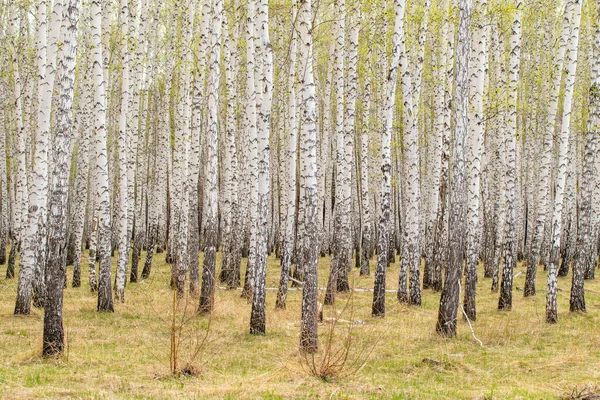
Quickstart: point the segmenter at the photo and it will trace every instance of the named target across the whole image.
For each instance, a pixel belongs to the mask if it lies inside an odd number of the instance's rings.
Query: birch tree
[[[204,229],[205,235],[204,261],[203,268],[199,312],[209,312],[213,309],[214,296],[218,219],[218,178],[217,174],[218,162],[218,110],[219,98],[218,87],[220,79],[221,38],[223,11],[223,0],[215,0],[212,8],[211,17],[212,22],[210,26],[210,50],[208,96],[208,165],[206,205],[207,214],[206,225]]]
[[[584,278],[587,272],[596,268],[597,251],[593,248],[595,239],[592,214],[592,209],[594,185],[594,168],[598,154],[598,137],[600,130],[600,23],[598,17],[595,23],[592,48],[591,83],[589,90],[589,106],[590,112],[586,136],[584,159],[581,204],[576,256],[573,268],[572,283],[570,297],[570,312],[586,311],[586,306],[584,292]],[[596,16],[600,17],[600,6],[596,7]]]
[[[269,13],[268,0],[260,0],[258,12],[261,52],[262,60],[260,78],[260,101],[261,105],[259,115],[258,150],[260,154],[258,175],[259,179],[258,185],[259,197],[258,204],[259,224],[257,232],[255,275],[255,284],[252,303],[252,309],[250,323],[250,334],[265,334],[266,326],[266,269],[268,250],[267,242],[268,238],[268,214],[270,197],[270,146],[269,141],[270,137],[272,100],[273,92],[273,53],[269,35]]]
[[[460,282],[463,265],[463,255],[466,236],[464,209],[466,205],[465,192],[465,158],[464,149],[468,128],[468,109],[469,105],[468,88],[468,77],[470,46],[470,28],[472,11],[471,0],[459,0],[458,37],[456,55],[455,97],[456,101],[455,116],[456,121],[454,141],[454,157],[452,174],[450,208],[449,232],[448,236],[449,244],[449,257],[440,304],[436,331],[441,335],[449,337],[456,337],[457,312],[460,299]]]
[[[565,4],[564,16],[562,20],[562,29],[552,67],[551,74],[551,84],[543,146],[540,174],[540,180],[538,212],[535,224],[534,235],[531,242],[531,246],[527,263],[527,268],[524,292],[524,297],[535,295],[536,291],[535,284],[538,260],[546,222],[546,216],[549,193],[550,188],[549,184],[551,173],[555,124],[555,120],[558,112],[558,107],[564,57],[567,49],[567,42],[569,35],[573,5],[573,0],[567,0]]]
[[[70,155],[70,143],[73,133],[72,111],[73,107],[75,72],[77,49],[77,27],[79,15],[78,0],[69,0],[66,4],[63,14],[64,24],[62,58],[58,63],[60,90],[60,94],[57,112],[57,128],[53,141],[54,156],[53,161],[52,183],[50,189],[50,201],[48,231],[48,247],[46,273],[46,300],[44,310],[43,352],[44,356],[54,356],[62,353],[64,348],[64,332],[62,318],[63,290],[66,271],[66,254],[65,250],[67,243],[67,210]]]
[[[467,260],[465,282],[464,307],[466,313],[472,321],[476,321],[476,287],[477,275],[476,268],[479,260],[480,208],[480,188],[481,158],[483,154],[485,124],[483,112],[483,102],[485,79],[487,40],[487,29],[485,22],[487,7],[487,0],[480,0],[475,3],[476,15],[478,19],[473,30],[473,46],[471,50],[470,71],[470,96],[473,105],[469,109],[469,132],[466,150],[468,203],[466,213],[468,235],[467,240]]]
[[[388,263],[388,249],[390,241],[391,193],[391,140],[393,116],[393,112],[395,105],[395,92],[401,53],[401,45],[404,39],[404,14],[405,0],[394,0],[394,25],[392,51],[386,84],[385,100],[383,112],[383,126],[381,150],[382,161],[381,165],[382,177],[381,185],[379,224],[379,234],[377,248],[377,261],[374,284],[374,290],[372,308],[372,315],[383,317],[385,313],[385,303],[386,271]]]
[[[316,94],[313,71],[313,20],[311,0],[299,0],[299,23],[300,59],[300,82],[303,82],[301,116],[302,114],[301,135],[301,162],[305,168],[301,168],[305,173],[301,180],[304,182],[306,211],[304,215],[307,235],[306,255],[303,259],[305,263],[303,267],[304,273],[304,283],[302,291],[302,303],[300,335],[300,351],[307,353],[315,353],[318,349],[318,332],[317,327],[318,307],[317,300],[318,292],[317,269],[319,247],[317,221],[317,212],[318,208],[317,199],[316,158],[316,146],[317,142],[316,127],[317,114],[316,105]]]
[[[106,83],[103,70],[102,15],[103,10],[99,0],[92,0],[91,7],[91,20],[93,55],[94,99],[95,106],[94,111],[95,116],[94,121],[96,157],[95,185],[97,204],[97,227],[98,242],[97,250],[99,254],[100,264],[98,284],[98,311],[114,312],[112,297],[111,284],[111,219],[109,189],[106,118]]]
[[[521,39],[521,2],[517,1],[515,5],[516,9],[512,26],[510,45],[508,99],[508,125],[506,143],[508,161],[507,178],[507,231],[505,249],[505,254],[500,296],[498,308],[502,310],[510,310],[512,306],[512,294],[513,272],[517,262],[516,212],[515,208],[516,196],[516,164],[517,128],[517,104],[519,71],[520,67]]]
[[[568,44],[568,52],[566,56],[565,65],[567,73],[565,85],[565,92],[563,101],[562,124],[559,139],[558,169],[556,180],[556,190],[554,202],[554,210],[552,224],[552,236],[551,249],[548,270],[548,278],[546,302],[546,323],[556,323],[558,319],[557,304],[557,277],[560,247],[562,214],[567,164],[566,166],[570,129],[570,123],[577,64],[577,58],[582,4],[581,0],[573,0],[573,19]]]

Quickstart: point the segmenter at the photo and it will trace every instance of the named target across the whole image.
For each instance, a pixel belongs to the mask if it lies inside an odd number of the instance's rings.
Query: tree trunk
[[[303,258],[304,282],[302,293],[302,303],[300,337],[300,351],[306,353],[315,353],[318,349],[318,332],[317,327],[318,307],[317,300],[318,296],[317,267],[319,247],[317,217],[318,203],[316,167],[317,141],[316,123],[317,119],[316,96],[312,64],[313,58],[312,23],[313,19],[311,7],[311,0],[300,0],[299,16],[300,60],[301,82],[303,82],[302,95],[302,110],[301,157],[305,168],[300,167],[303,172],[302,181],[305,187],[306,199],[305,227],[307,233],[306,254]]]
[[[517,130],[517,103],[521,45],[521,1],[517,0],[515,14],[512,26],[510,45],[508,99],[508,125],[506,141],[507,155],[507,177],[506,181],[507,191],[507,224],[505,256],[498,310],[511,310],[512,302],[513,272],[516,266],[517,260],[516,194],[516,152]]]
[[[391,142],[393,115],[395,104],[395,95],[401,49],[401,44],[404,40],[404,16],[405,0],[394,0],[394,12],[395,18],[392,49],[392,55],[387,76],[384,108],[383,113],[383,126],[381,152],[382,159],[381,168],[382,173],[379,222],[379,226],[377,250],[377,261],[374,284],[374,290],[372,308],[372,316],[377,317],[385,316],[386,271],[388,263],[388,251],[390,231],[391,203]]]
[[[204,257],[201,290],[200,295],[199,312],[211,312],[213,308],[215,281],[218,222],[218,177],[217,173],[218,163],[218,111],[219,97],[218,88],[220,80],[220,63],[223,4],[223,0],[215,0],[211,11],[210,40],[210,52],[208,90],[208,129],[207,142],[208,146],[207,161],[208,166],[206,188],[206,217]]]
[[[457,312],[460,299],[460,284],[466,235],[465,224],[465,163],[464,147],[468,131],[468,115],[469,101],[468,72],[469,66],[470,44],[471,0],[460,0],[459,7],[456,75],[455,82],[455,120],[454,153],[452,176],[452,187],[450,205],[449,242],[449,257],[440,304],[436,330],[441,336],[452,337],[456,336]]]
[[[65,31],[63,35],[63,59],[59,62],[60,78],[60,95],[57,113],[57,130],[54,136],[54,151],[52,181],[50,192],[50,202],[48,232],[48,247],[46,273],[46,301],[44,311],[43,356],[55,356],[61,354],[64,348],[64,333],[62,320],[63,290],[66,273],[67,221],[68,184],[70,164],[70,142],[73,135],[72,118],[75,72],[75,62],[77,51],[78,0],[69,0],[63,16],[65,20]]]

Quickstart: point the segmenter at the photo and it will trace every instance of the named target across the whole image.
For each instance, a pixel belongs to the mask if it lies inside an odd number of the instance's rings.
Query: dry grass
[[[569,397],[575,388],[590,387],[600,381],[600,281],[586,282],[588,311],[585,315],[568,313],[570,277],[559,281],[559,325],[549,326],[544,323],[546,273],[539,271],[538,297],[523,299],[524,272],[515,281],[513,312],[496,311],[498,295],[489,291],[490,281],[481,279],[478,285],[478,319],[473,328],[485,347],[475,342],[466,323],[461,318],[457,339],[440,339],[434,331],[440,294],[425,290],[422,308],[397,304],[394,293],[387,293],[387,315],[385,319],[371,319],[370,314],[372,293],[354,293],[352,318],[362,320],[366,324],[354,326],[354,342],[364,349],[379,339],[368,363],[356,375],[327,382],[309,376],[302,368],[302,360],[298,350],[301,291],[289,291],[287,311],[274,311],[276,291],[267,292],[267,336],[257,338],[249,334],[250,305],[235,291],[216,290],[216,303],[206,347],[194,363],[198,376],[169,377],[169,342],[172,293],[168,286],[169,267],[164,262],[164,253],[155,257],[152,275],[147,281],[126,286],[126,303],[115,305],[115,314],[96,313],[96,297],[89,292],[85,267],[82,288],[65,290],[64,318],[68,345],[67,355],[59,360],[41,360],[42,311],[35,309],[30,317],[12,316],[17,281],[0,280],[0,398],[233,398],[467,398],[484,399]],[[195,317],[187,344],[182,344],[182,355],[194,348],[194,338],[201,337],[208,323],[208,317]],[[268,286],[275,287],[279,277],[278,261],[269,258]],[[372,288],[372,277],[358,277],[358,270],[352,270],[357,288]],[[389,269],[388,285],[391,290],[397,286],[398,264]],[[321,259],[319,284],[325,286],[329,259]],[[328,329],[325,323],[319,330],[324,338]],[[0,270],[0,277],[5,275],[4,265]],[[342,305],[345,297],[341,294],[338,299]]]

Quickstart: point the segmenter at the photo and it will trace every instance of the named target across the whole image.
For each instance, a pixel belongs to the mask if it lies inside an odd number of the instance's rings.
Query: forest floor
[[[169,362],[173,296],[168,284],[170,268],[164,261],[164,253],[155,256],[151,278],[139,283],[127,284],[125,304],[115,304],[115,313],[97,313],[96,308],[97,297],[89,291],[87,268],[83,271],[82,288],[70,288],[72,266],[68,268],[69,286],[64,293],[64,323],[67,339],[67,352],[59,361],[40,358],[43,312],[33,308],[31,316],[13,317],[17,279],[5,280],[5,265],[0,269],[0,398],[97,398],[102,399],[125,398],[373,398],[446,399],[567,398],[584,390],[600,393],[600,347],[600,279],[586,282],[587,313],[568,313],[571,277],[560,278],[558,296],[559,324],[545,324],[545,271],[538,271],[538,296],[523,298],[524,269],[521,264],[515,274],[512,311],[497,311],[498,293],[490,292],[490,280],[479,279],[477,296],[478,318],[473,324],[474,333],[484,346],[479,345],[463,318],[459,319],[458,336],[454,339],[442,339],[435,332],[440,293],[424,290],[422,307],[399,305],[394,293],[387,293],[387,314],[383,320],[370,317],[372,291],[337,295],[337,313],[345,308],[333,333],[332,351],[340,350],[351,334],[348,359],[338,378],[317,379],[309,373],[313,361],[298,354],[301,291],[289,291],[287,311],[274,310],[276,291],[267,291],[267,333],[265,337],[249,335],[250,304],[240,297],[240,291],[217,290],[213,317],[193,316],[198,300],[192,299],[177,310],[178,319],[185,313],[190,318],[181,330],[180,365],[184,365],[201,343],[199,354],[193,361],[195,376],[169,376]],[[279,261],[269,257],[267,287],[278,287]],[[332,325],[326,322],[319,326],[321,352],[314,360],[319,366]],[[372,289],[372,277],[359,277],[357,269],[351,271],[351,286]],[[318,286],[325,287],[329,268],[329,258],[320,258]],[[397,262],[388,271],[388,289],[397,288],[398,266]],[[325,307],[325,318],[333,314],[331,307]]]

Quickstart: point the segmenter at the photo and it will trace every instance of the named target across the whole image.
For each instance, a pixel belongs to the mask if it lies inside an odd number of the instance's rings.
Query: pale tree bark
[[[550,204],[550,182],[553,159],[553,148],[555,124],[558,108],[564,57],[566,52],[570,28],[573,5],[573,0],[567,0],[562,23],[562,30],[552,68],[551,75],[552,83],[550,89],[550,96],[548,106],[541,162],[538,201],[538,211],[528,259],[524,292],[525,297],[536,295],[536,288],[535,283],[537,270],[546,223],[548,205]]]
[[[516,0],[515,5],[516,9],[513,21],[510,42],[509,71],[508,98],[508,126],[506,138],[507,160],[507,173],[506,177],[507,197],[507,211],[505,253],[498,310],[512,310],[512,296],[513,272],[517,263],[517,252],[516,199],[516,169],[517,123],[517,108],[518,84],[520,65],[521,43],[521,0]]]
[[[240,274],[239,254],[241,247],[239,243],[241,226],[239,222],[238,171],[238,152],[236,142],[237,125],[236,114],[236,85],[234,80],[238,72],[237,56],[232,56],[232,47],[237,42],[231,40],[228,30],[228,23],[226,19],[223,21],[224,37],[223,45],[226,76],[227,97],[225,150],[224,154],[223,179],[225,187],[223,203],[223,249],[221,273],[223,280],[229,289],[234,289],[239,286]]]
[[[332,134],[333,129],[331,117],[331,94],[333,75],[333,67],[328,63],[327,72],[324,85],[323,113],[322,117],[323,121],[323,139],[321,145],[322,153],[321,162],[325,164],[322,166],[325,177],[325,184],[323,196],[323,203],[324,207],[323,214],[323,230],[321,240],[321,255],[331,254],[332,225],[333,209],[332,211],[333,166],[333,159],[332,146],[334,143],[334,138]],[[328,50],[328,54],[332,59],[335,49],[335,44],[331,43]]]
[[[478,19],[473,30],[473,46],[471,50],[470,73],[470,98],[472,106],[469,110],[469,132],[466,149],[468,202],[466,211],[467,227],[467,243],[464,304],[464,308],[467,315],[472,321],[476,321],[476,291],[477,273],[476,268],[479,260],[480,238],[480,192],[481,158],[483,154],[485,124],[483,103],[486,67],[487,35],[487,28],[485,22],[487,6],[487,0],[477,0],[475,4]]]
[[[597,136],[600,129],[600,22],[600,18],[596,18],[596,23],[594,29],[594,35],[592,51],[594,62],[591,69],[592,86],[590,89],[590,121],[587,123],[591,125],[591,130],[588,125],[589,130],[595,131]],[[594,173],[595,178],[592,198],[596,200],[592,202],[592,215],[595,215],[591,222],[592,238],[592,243],[596,243],[596,258],[600,252],[600,202],[596,199],[600,199],[600,148],[596,142],[596,151]],[[595,262],[588,265],[584,273],[584,279],[594,279],[596,264]],[[600,7],[597,7],[597,15],[600,14]]]
[[[285,214],[281,260],[281,274],[278,293],[276,303],[276,308],[285,309],[292,254],[295,238],[296,193],[297,157],[298,128],[295,85],[296,79],[297,37],[296,30],[297,6],[297,2],[293,0],[292,5],[292,27],[290,47],[290,62],[288,80],[288,112],[287,119],[288,123],[287,140],[287,144],[285,150],[286,168],[284,173],[287,185],[283,189],[285,192]]]
[[[189,269],[190,255],[188,251],[189,241],[189,162],[190,140],[190,123],[191,53],[189,48],[191,40],[191,29],[190,14],[194,15],[191,6],[191,1],[186,0],[176,11],[177,24],[176,35],[182,39],[175,52],[181,57],[181,63],[177,66],[176,74],[179,80],[177,96],[177,103],[175,107],[175,145],[173,161],[173,184],[171,193],[174,219],[172,230],[174,242],[173,270],[178,299],[184,296],[186,276]]]
[[[456,122],[454,139],[452,181],[450,207],[450,215],[448,239],[449,245],[449,257],[440,304],[436,330],[440,335],[450,337],[456,336],[457,313],[460,299],[460,282],[463,265],[463,256],[466,238],[465,215],[466,198],[465,167],[465,157],[464,150],[468,129],[469,88],[468,81],[470,46],[471,0],[460,0],[459,4],[458,25],[458,36],[456,56],[455,99],[455,118]]]
[[[304,273],[304,284],[302,292],[302,303],[300,337],[300,351],[308,353],[315,353],[318,349],[318,332],[317,327],[318,307],[317,300],[318,294],[317,267],[319,248],[317,218],[318,203],[316,167],[317,141],[316,120],[317,122],[316,93],[313,72],[313,42],[312,38],[313,22],[311,7],[311,0],[300,0],[299,17],[300,61],[300,82],[303,82],[302,95],[302,108],[301,157],[305,168],[300,168],[304,173],[302,179],[305,189],[305,225],[307,236],[303,269]]]
[[[595,246],[594,219],[592,215],[593,194],[595,181],[599,178],[594,176],[594,168],[598,154],[598,136],[600,132],[600,17],[600,3],[597,7],[592,47],[591,84],[589,91],[589,108],[590,112],[586,137],[583,170],[582,194],[581,198],[579,224],[576,256],[573,268],[572,283],[570,297],[570,312],[586,311],[584,291],[584,279],[590,269],[593,273],[596,266],[597,255]],[[598,197],[594,201],[598,203]]]
[[[34,168],[29,189],[29,202],[33,201],[34,208],[27,209],[23,219],[22,249],[19,272],[19,280],[14,315],[26,315],[30,313],[30,308],[36,262],[36,250],[42,250],[37,246],[40,242],[39,231],[39,222],[45,223],[45,216],[47,203],[48,163],[48,131],[50,116],[50,104],[52,92],[47,92],[49,81],[45,79],[46,72],[51,70],[47,66],[47,5],[45,0],[40,0],[37,9],[37,61],[39,84],[38,100],[39,104],[38,113],[38,124],[40,124],[40,130],[36,136],[40,142],[36,144],[36,150]],[[18,136],[17,157],[21,154],[21,140]],[[20,86],[19,74],[16,70],[15,84]],[[16,95],[21,97],[20,90],[16,91]],[[17,118],[22,122],[18,111]],[[25,163],[25,154],[23,154],[23,163]],[[21,135],[21,127],[17,135]],[[21,108],[19,103],[16,108]]]
[[[57,112],[57,130],[54,136],[53,144],[54,154],[53,162],[52,183],[50,189],[50,202],[48,226],[48,247],[46,271],[46,300],[44,310],[43,352],[46,357],[62,354],[64,347],[64,333],[62,321],[63,290],[66,271],[67,219],[68,184],[70,161],[70,142],[73,135],[72,116],[75,74],[75,65],[77,49],[78,0],[69,0],[65,5],[63,16],[66,25],[63,37],[62,59],[59,64],[60,95]]]
[[[441,23],[441,37],[438,44],[439,50],[434,68],[435,84],[433,91],[433,130],[434,154],[432,170],[432,183],[430,205],[430,215],[427,230],[427,239],[425,253],[425,264],[423,282],[423,288],[433,288],[435,262],[440,249],[436,245],[441,241],[436,238],[441,237],[443,223],[438,223],[437,220],[443,220],[446,209],[441,207],[442,195],[445,200],[447,172],[447,143],[444,126],[444,101],[446,81],[448,23],[447,19],[448,11],[448,1],[444,0],[442,5],[443,15]],[[441,290],[441,276],[439,282],[437,290]],[[442,166],[446,170],[442,176]]]
[[[121,0],[121,8],[120,15],[121,19],[122,61],[121,67],[122,71],[121,106],[119,121],[118,145],[118,168],[119,196],[117,230],[118,228],[118,263],[116,272],[115,289],[115,300],[124,302],[125,283],[129,256],[128,215],[128,139],[128,131],[132,128],[127,126],[127,120],[129,105],[130,90],[129,65],[129,50],[127,37],[128,31],[129,13],[128,0]]]
[[[370,151],[369,140],[373,118],[371,114],[371,102],[372,80],[373,75],[372,66],[373,55],[371,45],[369,47],[366,64],[366,72],[363,99],[364,108],[363,123],[361,128],[360,141],[360,174],[361,204],[360,259],[360,275],[370,275],[370,260],[372,253],[372,227],[371,205],[369,189],[369,155]],[[370,29],[369,39],[372,43],[375,28],[373,25]]]
[[[442,291],[442,273],[443,265],[447,262],[448,252],[448,221],[449,217],[447,212],[450,147],[451,134],[452,90],[452,83],[454,76],[454,34],[449,29],[450,25],[448,16],[450,3],[445,1],[442,34],[442,38],[445,42],[440,59],[440,66],[442,75],[441,82],[446,82],[442,85],[443,91],[442,99],[443,105],[435,126],[441,129],[441,155],[440,168],[439,199],[434,234],[431,279],[431,286],[434,291]]]
[[[248,161],[247,165],[249,182],[248,183],[248,189],[250,190],[248,202],[249,229],[250,233],[249,250],[245,275],[244,286],[241,296],[250,300],[252,296],[254,284],[254,271],[256,252],[257,208],[258,198],[258,172],[257,115],[257,92],[255,82],[255,46],[254,42],[259,40],[255,36],[256,0],[248,0],[248,10],[246,38],[246,60],[247,64],[246,73],[246,124],[248,142],[249,146],[248,153]]]
[[[204,83],[206,74],[206,56],[207,44],[205,38],[207,38],[208,26],[210,22],[210,1],[205,1],[200,11],[200,27],[201,39],[198,44],[198,57],[193,86],[191,143],[190,143],[188,184],[189,188],[189,228],[188,250],[190,262],[189,268],[190,284],[190,292],[193,297],[198,297],[200,292],[199,279],[200,273],[199,266],[200,236],[199,213],[199,200],[200,158],[201,149],[200,140],[204,119],[205,87]],[[228,21],[223,21],[223,26],[226,27]],[[223,260],[227,259],[224,254]]]
[[[14,218],[13,231],[11,239],[11,249],[7,269],[6,278],[10,279],[14,277],[14,270],[16,255],[20,248],[24,230],[27,222],[28,200],[28,185],[26,159],[26,132],[23,120],[23,99],[25,95],[18,58],[20,49],[14,42],[11,48],[11,54],[13,69],[14,92],[15,102],[16,138],[16,144],[13,157],[15,158],[16,170],[14,175],[15,183],[13,210]],[[11,32],[13,28],[19,26],[19,13],[14,9],[8,28]],[[22,19],[20,24],[24,23]]]
[[[336,111],[335,115],[336,159],[335,193],[333,243],[332,244],[333,254],[331,259],[330,272],[324,304],[333,304],[335,300],[335,292],[349,290],[347,273],[351,262],[350,231],[350,224],[349,217],[351,201],[351,187],[350,176],[351,172],[352,140],[350,138],[350,158],[346,158],[346,135],[344,123],[350,116],[345,114],[345,83],[344,68],[346,52],[345,47],[345,27],[346,9],[345,0],[335,0],[335,10],[341,12],[335,20],[334,28],[336,45],[335,49],[334,76]],[[346,105],[350,104],[349,100]]]
[[[258,135],[258,150],[260,154],[259,165],[259,198],[258,207],[259,221],[256,249],[257,249],[255,269],[255,283],[250,324],[250,334],[265,334],[266,318],[266,269],[268,250],[267,242],[269,221],[268,220],[270,196],[270,147],[269,143],[271,122],[271,114],[273,91],[273,51],[269,36],[269,15],[268,0],[261,0],[259,5],[258,14],[262,62],[262,70],[260,76],[260,90],[258,94],[261,98],[261,106],[259,115],[260,121],[260,127]],[[316,236],[318,234],[317,226],[314,226]]]
[[[38,60],[37,64],[39,81],[38,88],[37,130],[35,138],[35,150],[33,156],[33,167],[30,178],[27,216],[24,225],[22,251],[20,263],[19,284],[15,309],[15,314],[29,314],[32,294],[35,307],[43,307],[44,295],[44,279],[46,244],[44,239],[46,235],[48,191],[48,164],[50,119],[52,96],[54,84],[57,45],[62,15],[62,1],[56,1],[53,10],[48,34],[46,10],[47,6],[46,1],[40,1],[38,5],[37,50]]]
[[[394,26],[392,46],[392,53],[386,83],[385,101],[383,110],[381,154],[382,159],[381,166],[382,175],[380,201],[379,227],[377,249],[377,262],[375,276],[372,309],[372,315],[381,317],[385,316],[385,302],[386,272],[388,261],[391,209],[391,143],[393,115],[395,104],[395,94],[401,51],[401,45],[404,39],[404,16],[405,0],[394,0]]]
[[[8,181],[6,157],[6,153],[8,134],[8,130],[3,128],[0,134],[0,265],[6,265],[6,254],[7,236],[10,229],[9,220],[9,205],[7,189]],[[6,128],[7,124],[7,115],[10,111],[2,109],[4,110],[0,110],[0,121]]]
[[[93,60],[94,94],[94,111],[95,117],[94,121],[96,152],[96,178],[95,185],[97,205],[97,239],[100,264],[98,284],[98,311],[114,312],[112,297],[111,284],[111,220],[109,190],[107,144],[106,111],[106,85],[102,65],[103,48],[102,39],[102,9],[100,0],[93,0],[91,4]]]
[[[210,38],[210,47],[208,93],[208,128],[207,143],[208,147],[207,162],[208,166],[206,188],[206,220],[204,248],[204,259],[200,297],[199,312],[211,312],[214,305],[214,295],[218,224],[218,177],[217,170],[219,161],[218,156],[218,116],[220,69],[221,39],[223,11],[223,0],[215,0],[211,11]]]
[[[503,59],[504,47],[504,38],[498,27],[495,32],[497,38],[497,42],[499,53],[496,57],[496,71],[497,79],[496,95],[498,99],[498,115],[496,119],[496,126],[497,137],[495,137],[494,180],[496,185],[495,189],[496,193],[494,216],[495,233],[494,246],[492,258],[492,281],[491,290],[497,292],[498,288],[502,257],[504,249],[506,229],[506,182],[507,174],[506,155],[507,157],[506,126],[507,110],[505,98],[506,94],[503,88],[507,87],[506,72],[506,64]]]
[[[71,203],[73,210],[71,240],[73,243],[73,272],[72,287],[81,287],[81,266],[82,246],[85,226],[86,200],[94,201],[89,194],[88,182],[90,173],[90,147],[91,136],[90,132],[92,124],[92,116],[90,112],[93,108],[93,94],[91,77],[91,70],[89,60],[87,56],[83,67],[86,74],[82,87],[82,91],[79,109],[79,116],[81,125],[77,157],[76,176],[72,194],[73,201]],[[88,47],[89,43],[89,29],[84,36],[84,47]]]
[[[574,7],[573,16],[568,44],[568,51],[565,61],[565,68],[567,72],[565,87],[565,93],[563,101],[562,124],[559,140],[558,171],[557,171],[553,218],[552,223],[552,237],[548,271],[548,278],[546,302],[546,323],[554,323],[558,322],[557,301],[557,269],[559,260],[561,233],[562,214],[567,165],[567,156],[570,132],[570,122],[577,66],[577,57],[582,4],[582,0],[573,0]]]
[[[418,128],[418,116],[413,113],[417,110],[413,107],[413,86],[404,35],[400,43],[400,60],[399,64],[403,96],[403,105],[405,124],[405,130],[403,135],[404,145],[404,161],[406,180],[406,184],[403,189],[406,195],[405,217],[403,222],[402,239],[403,243],[397,297],[398,301],[421,306],[420,267],[421,256],[419,242],[419,208],[420,194],[419,171]],[[410,273],[410,296],[407,287],[407,277]]]

